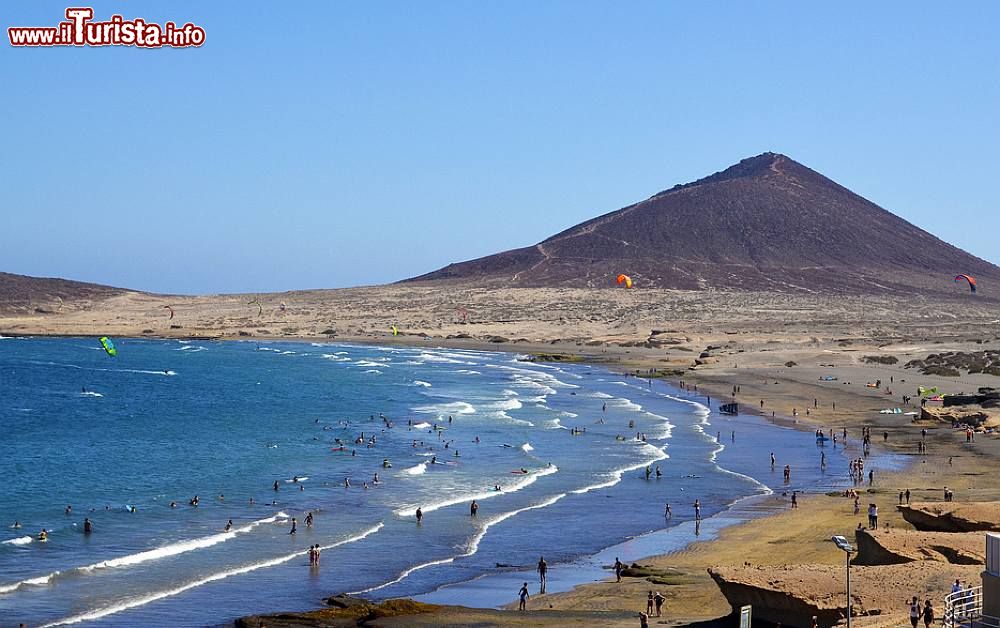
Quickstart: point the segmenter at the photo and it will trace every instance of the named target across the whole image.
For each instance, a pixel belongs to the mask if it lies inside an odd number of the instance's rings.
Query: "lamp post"
[[[846,556],[846,582],[847,604],[847,628],[851,628],[852,607],[851,592],[850,569],[851,554],[855,551],[854,549],[844,536],[836,535],[830,539],[835,543],[837,547],[845,552]]]

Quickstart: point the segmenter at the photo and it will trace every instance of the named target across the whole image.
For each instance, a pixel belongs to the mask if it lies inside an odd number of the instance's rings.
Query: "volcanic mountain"
[[[939,239],[784,155],[769,152],[743,160],[720,172],[691,183],[676,186],[640,202],[582,223],[534,245],[452,265],[406,281],[474,281],[481,284],[534,287],[611,287],[617,273],[630,275],[638,287],[686,289],[729,289],[755,291],[861,293],[969,290],[952,282],[956,274],[966,273],[979,279],[981,297],[989,285],[1000,286],[1000,268]]]

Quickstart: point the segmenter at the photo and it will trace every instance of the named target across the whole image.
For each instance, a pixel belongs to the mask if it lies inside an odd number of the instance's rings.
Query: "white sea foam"
[[[501,491],[492,490],[459,496],[425,505],[413,505],[398,509],[393,513],[400,517],[413,517],[416,513],[416,509],[420,507],[423,513],[432,512],[439,509],[458,504],[467,503],[473,500],[480,501],[508,493],[515,492],[533,484],[541,477],[558,472],[558,468],[554,464],[524,475],[520,480],[506,484],[501,483]]]
[[[181,541],[153,549],[70,569],[65,572],[56,571],[47,575],[25,580],[7,585],[0,585],[0,594],[12,592],[26,585],[44,585],[64,573],[68,575],[74,573],[86,574],[102,569],[128,567],[213,546],[251,531],[259,525],[275,522],[288,517],[283,511],[274,515],[231,530],[196,539]]]
[[[521,447],[522,451],[529,452],[534,450],[534,448],[529,444],[531,443],[525,443],[521,445]]]
[[[476,412],[476,408],[469,403],[461,401],[435,405],[418,406],[413,408],[413,412],[429,414],[472,414]]]
[[[453,563],[457,559],[464,558],[474,555],[478,550],[479,545],[491,527],[524,512],[547,507],[566,497],[567,493],[560,493],[537,503],[498,515],[486,521],[480,529],[470,540],[463,552],[451,557],[425,562],[406,569],[393,580],[359,591],[348,593],[348,595],[358,595],[365,594],[380,590],[400,582],[416,571],[437,565]]]
[[[456,371],[456,373],[470,375],[480,375],[481,373],[480,371],[465,369],[461,369]]]
[[[426,429],[431,427],[431,424],[427,422],[421,422],[411,426],[415,429]]]
[[[389,366],[382,362],[378,362],[366,360],[360,360],[355,363],[356,366],[363,367],[369,367],[367,368],[376,367],[382,367]]]
[[[497,409],[502,411],[519,409],[523,407],[522,402],[516,399],[508,399],[489,406],[490,409]]]
[[[589,396],[596,398],[607,399],[612,399],[613,395],[598,391],[591,394]]]
[[[642,469],[655,462],[668,458],[669,456],[660,448],[644,443],[642,449],[647,450],[651,456],[644,461],[623,467],[604,474],[607,480],[569,491],[574,494],[581,494],[600,489],[607,488],[617,485],[621,481],[624,474],[631,471]]]
[[[349,358],[344,356],[337,353],[332,354],[322,354],[321,357],[328,360],[336,362],[349,362],[352,360]]]
[[[42,628],[72,624],[100,619],[107,616],[154,602],[169,597],[174,596],[203,585],[223,579],[282,564],[298,557],[307,555],[308,551],[300,551],[272,559],[221,572],[190,582],[178,587],[153,593],[119,602],[113,605],[91,610],[86,612],[46,624]],[[320,550],[326,550],[347,544],[359,541],[379,531],[385,524],[380,523],[375,526],[355,535],[326,546],[322,546]]]
[[[101,397],[105,396],[101,393],[92,391],[86,391],[88,392],[84,392],[80,393],[80,396],[91,397]]]
[[[427,469],[427,462],[424,462],[409,468],[403,470],[402,473],[408,475],[417,475],[424,474]]]
[[[33,541],[33,537],[29,536],[23,536],[3,541],[0,544],[15,545],[25,545],[30,543]]]
[[[414,380],[413,385],[417,386],[426,387],[430,387],[433,385],[425,381],[419,380]]]
[[[202,346],[185,345],[179,348],[173,350],[177,351],[181,351],[185,352],[194,353],[208,350],[206,347]]]
[[[369,369],[364,371],[364,373],[379,374],[383,372],[377,369]]]

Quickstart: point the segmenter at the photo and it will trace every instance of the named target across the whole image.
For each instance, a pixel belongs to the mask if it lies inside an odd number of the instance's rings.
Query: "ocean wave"
[[[426,473],[428,462],[424,462],[409,468],[403,470],[402,473],[408,475],[418,475]]]
[[[193,581],[172,589],[160,591],[134,598],[121,601],[113,605],[91,610],[86,612],[43,625],[41,628],[49,628],[99,619],[117,613],[144,605],[179,594],[206,584],[231,577],[248,573],[264,568],[276,566],[307,554],[308,550],[304,550],[257,563],[253,563],[218,573]],[[347,544],[359,541],[377,532],[385,526],[382,522],[364,531],[329,545],[320,547],[321,551],[331,549]]]
[[[25,545],[30,543],[34,540],[32,536],[23,536],[0,542],[0,544],[11,545]]]
[[[337,353],[332,354],[321,354],[321,357],[328,360],[336,362],[349,362],[352,360],[348,357],[345,357]]]
[[[487,407],[491,409],[495,409],[503,411],[519,409],[523,407],[522,402],[517,399],[506,399],[506,400],[498,402]]]
[[[440,415],[447,414],[472,414],[476,412],[476,408],[469,403],[461,401],[435,405],[418,406],[411,409],[418,413],[433,414],[435,413]]]
[[[431,427],[431,424],[427,422],[421,422],[411,426],[415,429],[426,429]]]
[[[455,497],[425,505],[411,505],[395,510],[394,514],[400,517],[410,517],[415,516],[417,507],[421,508],[423,513],[428,513],[443,508],[476,500],[480,501],[521,490],[533,484],[540,478],[558,472],[558,467],[550,465],[537,471],[531,472],[519,480],[506,485],[501,483],[502,491],[489,490]]]
[[[433,385],[425,381],[419,380],[414,380],[413,385],[417,386],[426,387],[430,387]]]
[[[103,569],[127,567],[213,546],[249,532],[257,526],[278,521],[288,517],[283,511],[274,515],[231,530],[196,539],[181,541],[157,548],[62,571],[56,571],[45,576],[25,580],[8,585],[0,585],[0,594],[14,591],[26,585],[34,585],[47,584],[57,577],[71,575],[75,573],[84,574]]]
[[[101,393],[92,391],[86,391],[88,392],[83,392],[79,393],[80,396],[91,397],[101,397],[105,396]]]
[[[614,398],[613,395],[598,391],[590,394],[588,396],[596,398],[605,399],[610,399]]]
[[[369,369],[364,371],[364,373],[379,374],[383,372],[377,369]]]
[[[494,416],[507,422],[528,427],[534,427],[534,423],[530,421],[522,419],[515,418],[511,416],[504,411],[501,410],[494,413]]]
[[[461,374],[473,375],[473,374],[477,375],[481,375],[480,371],[465,369],[460,369],[455,372]]]
[[[425,351],[416,356],[416,360],[422,361],[419,363],[424,363],[428,362],[437,363],[458,364],[475,366],[477,363],[468,361],[464,359],[455,359],[454,357],[449,357],[449,354],[437,353],[431,353]],[[460,358],[464,358],[466,356],[455,356]]]
[[[462,553],[446,558],[425,562],[403,570],[395,579],[363,590],[348,593],[348,595],[360,595],[374,592],[389,587],[402,581],[414,572],[433,566],[452,563],[456,560],[473,556],[477,551],[482,540],[486,535],[491,527],[524,512],[547,507],[566,497],[567,493],[559,493],[540,502],[511,511],[506,512],[486,520],[480,529],[471,539]]]
[[[355,365],[359,367],[367,367],[369,368],[374,367],[382,367],[389,366],[382,362],[378,362],[366,360],[360,360],[356,362],[355,361]]]
[[[209,350],[207,348],[202,346],[185,345],[179,348],[173,350],[175,351],[179,351],[193,353]]]
[[[530,445],[531,444],[526,442],[520,446],[520,449],[525,452],[529,452],[534,450],[534,448]]]
[[[581,494],[600,489],[613,487],[622,481],[623,475],[628,472],[643,469],[651,464],[670,457],[662,449],[645,443],[643,449],[647,449],[651,450],[651,457],[647,460],[617,469],[603,475],[609,479],[594,484],[570,491],[573,494]]]

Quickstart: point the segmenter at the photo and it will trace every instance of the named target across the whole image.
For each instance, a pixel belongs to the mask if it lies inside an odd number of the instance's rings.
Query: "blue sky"
[[[250,292],[381,283],[427,272],[446,264],[536,242],[559,230],[768,150],[787,154],[934,234],[997,264],[1000,215],[996,210],[1000,101],[1000,3],[842,2],[468,2],[309,3],[163,2],[93,3],[97,20],[116,12],[161,23],[191,21],[206,28],[207,43],[199,49],[71,48],[17,49],[1,44],[0,270],[176,293]],[[68,5],[39,1],[4,4],[1,26],[56,25]]]

